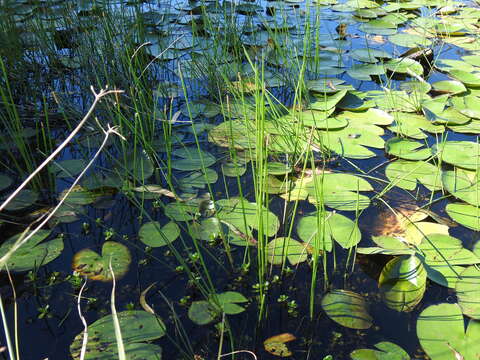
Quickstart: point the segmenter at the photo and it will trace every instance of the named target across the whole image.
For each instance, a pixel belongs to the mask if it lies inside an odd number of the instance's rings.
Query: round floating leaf
[[[211,302],[219,306],[222,312],[229,315],[233,315],[241,313],[246,309],[238,304],[240,304],[248,302],[248,299],[240,293],[232,291],[227,291],[227,292],[216,294],[216,296],[212,296]]]
[[[33,205],[38,199],[38,195],[35,191],[27,189],[22,189],[15,197],[4,209],[7,211],[20,211],[25,209]],[[1,200],[0,201],[1,204],[5,199]]]
[[[199,223],[192,223],[190,231],[193,238],[202,240],[206,241],[210,241],[218,238],[222,233],[222,225],[219,220],[215,217],[211,217],[203,220]]]
[[[478,169],[480,166],[480,144],[468,141],[447,141],[443,143],[435,144],[432,148],[434,152],[438,153],[442,161],[457,166],[467,169],[474,170]]]
[[[436,223],[424,221],[420,221],[418,222],[410,222],[405,225],[405,230],[404,239],[407,243],[415,245],[419,245],[423,241],[429,241],[424,239],[425,238],[430,239],[430,234],[440,234],[449,235],[449,229],[448,225]]]
[[[233,162],[226,162],[221,165],[222,171],[225,176],[230,177],[235,177],[244,175],[246,172],[246,167],[242,164],[238,163],[236,164]]]
[[[188,221],[194,219],[195,215],[198,211],[198,206],[196,205],[183,202],[173,202],[168,204],[165,208],[165,215],[175,221]]]
[[[459,306],[461,307],[463,314],[471,318],[478,320],[480,319],[480,272],[476,266],[471,266],[467,268],[460,274],[460,278],[457,280],[455,288]]]
[[[125,170],[127,170],[129,175],[134,177],[138,181],[142,182],[147,179],[153,174],[154,168],[152,160],[149,158],[145,152],[130,152],[127,156],[125,160]]]
[[[297,241],[287,237],[280,237],[271,241],[267,246],[267,260],[273,264],[280,265],[284,263],[287,258],[291,264],[295,265],[306,260],[308,256],[308,245]]]
[[[397,73],[409,74],[413,74],[421,76],[423,73],[423,69],[422,65],[418,62],[410,58],[399,58],[397,59],[393,59],[385,63],[385,67],[392,72]]]
[[[480,183],[476,172],[457,168],[453,171],[445,171],[442,175],[442,181],[446,190],[454,196],[476,207],[480,207],[480,198],[478,195],[480,192]]]
[[[218,311],[210,302],[206,301],[193,301],[188,311],[188,316],[195,324],[200,325],[205,325],[210,323],[215,320],[215,318],[219,315]]]
[[[285,164],[277,162],[268,162],[267,165],[267,173],[273,175],[284,175],[288,174],[292,171],[291,166],[289,166]]]
[[[111,241],[106,241],[103,245],[101,255],[94,251],[89,249],[85,249],[78,252],[75,255],[72,262],[72,266],[73,270],[93,280],[106,281],[112,281],[112,275],[110,269],[110,264],[116,279],[117,280],[123,277],[128,271],[131,260],[130,252],[127,247],[119,243]]]
[[[469,72],[462,70],[457,69],[449,70],[449,74],[457,80],[463,83],[467,86],[471,87],[475,87],[480,86],[480,72]]]
[[[372,319],[367,310],[367,305],[363,297],[355,292],[344,290],[332,290],[323,297],[322,302],[322,307],[328,316],[334,321],[345,327],[356,329],[368,329],[372,324]]]
[[[440,265],[471,265],[480,263],[480,259],[471,251],[463,247],[461,240],[444,234],[430,234],[428,237],[428,241],[424,241],[419,245],[419,249],[424,257],[427,264],[431,266]]]
[[[465,333],[464,318],[459,305],[443,303],[436,305],[432,305],[422,311],[417,321],[417,335],[420,343],[423,349],[432,360],[476,359],[480,351],[480,322],[471,320]]]
[[[387,167],[385,171],[387,178],[396,186],[409,190],[414,190],[417,186],[417,181],[421,183],[431,191],[442,189],[441,170],[432,164],[427,162],[419,161],[415,162],[403,160],[397,160],[397,161],[390,163]]]
[[[422,300],[426,287],[427,274],[421,261],[418,257],[405,255],[396,257],[388,262],[382,270],[379,280],[379,287],[386,305],[390,308],[400,312],[409,312],[413,310],[418,303]]]
[[[155,221],[151,221],[142,225],[139,231],[139,237],[142,242],[151,247],[160,247],[165,246],[174,241],[179,237],[180,233],[180,229],[175,222],[171,221],[162,227],[159,222]]]
[[[142,343],[160,338],[165,335],[165,326],[161,319],[154,315],[144,311],[133,310],[121,312],[116,315],[118,319],[122,335],[122,339],[128,359],[134,359],[138,360],[145,359],[160,359],[159,347],[155,345]],[[89,337],[86,350],[86,360],[103,359],[113,359],[118,357],[117,352],[117,344],[115,335],[114,322],[112,315],[107,315],[88,326],[88,331]],[[80,359],[80,355],[82,347],[84,334],[81,332],[75,338],[70,347],[71,356],[76,360]]]
[[[462,93],[466,91],[468,91],[467,90],[464,84],[458,81],[452,80],[445,80],[441,81],[433,82],[432,86],[433,90],[434,90],[441,93],[448,93],[453,95]]]
[[[414,34],[402,33],[397,33],[397,34],[389,36],[389,41],[394,44],[401,46],[410,48],[414,48],[420,46],[429,46],[433,43],[429,39],[423,36],[418,35]]]
[[[13,182],[11,178],[9,176],[2,174],[0,174],[0,191],[2,191],[9,187],[12,183]]]
[[[446,207],[446,211],[449,216],[454,220],[460,224],[466,227],[476,231],[480,231],[480,208],[468,204],[460,203],[449,203]]]
[[[292,356],[292,352],[288,348],[286,343],[295,340],[296,338],[295,336],[289,333],[284,333],[282,334],[276,335],[269,338],[264,341],[264,347],[266,351],[273,355],[281,357],[288,357]]]
[[[386,142],[385,147],[387,153],[394,156],[407,160],[424,160],[428,158],[433,154],[430,148],[427,148],[418,149],[425,145],[405,138],[393,137]]]
[[[40,230],[35,234],[29,240],[14,252],[7,261],[8,269],[11,271],[18,271],[18,272],[30,270],[47,264],[57,258],[63,250],[64,246],[62,238],[58,238],[42,243],[40,243],[50,235],[51,231],[47,230]],[[0,247],[0,257],[6,255],[10,249],[14,246],[16,242],[25,237],[20,233],[6,240]],[[25,233],[26,237],[29,233]]]
[[[394,343],[388,342],[380,342],[374,345],[378,350],[370,349],[358,349],[353,351],[350,355],[352,360],[409,360],[411,359],[407,352],[402,348]]]
[[[65,160],[57,162],[52,163],[49,169],[57,178],[67,178],[76,176],[85,168],[87,163],[82,159],[68,159],[70,160]]]

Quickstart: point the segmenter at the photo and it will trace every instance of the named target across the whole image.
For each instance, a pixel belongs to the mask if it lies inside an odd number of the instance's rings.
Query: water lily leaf
[[[416,162],[404,160],[397,160],[397,161],[390,163],[387,167],[385,171],[386,176],[394,185],[407,190],[414,190],[417,186],[417,181],[421,183],[431,191],[442,190],[441,171],[435,165],[422,161],[416,161]]]
[[[70,160],[65,160],[52,163],[49,168],[49,172],[50,171],[58,178],[65,178],[74,177],[78,175],[85,168],[87,163],[82,159],[68,159]]]
[[[380,64],[373,64],[367,63],[365,64],[356,64],[352,65],[352,67],[347,70],[347,74],[351,77],[357,80],[364,81],[372,81],[372,76],[377,76],[384,75],[386,71],[384,66]]]
[[[457,80],[469,87],[476,87],[480,86],[480,72],[471,72],[463,70],[457,69],[453,69],[449,71],[449,74]]]
[[[432,150],[429,148],[422,148],[424,144],[404,138],[397,137],[393,137],[385,143],[385,149],[387,153],[391,155],[402,159],[409,160],[424,160],[428,158],[432,155]]]
[[[354,59],[360,61],[370,63],[376,63],[381,59],[389,59],[392,57],[391,54],[385,51],[379,49],[363,48],[361,49],[355,49],[350,52],[350,56]]]
[[[464,319],[460,308],[458,304],[441,303],[443,304],[433,305],[422,311],[417,321],[417,335],[420,343],[423,349],[432,360],[475,359],[480,352],[480,322],[471,320],[468,324],[467,330],[465,331]],[[448,331],[439,331],[439,329],[448,329]]]
[[[289,124],[293,122],[299,122],[303,125],[320,129],[339,129],[344,127],[348,125],[347,121],[333,117],[329,117],[335,109],[333,107],[332,109],[325,111],[309,110],[301,112],[294,112],[277,119],[277,122]]]
[[[329,317],[329,318],[343,326],[355,329],[368,329],[372,324],[372,319],[367,310],[367,304],[362,296],[354,292],[346,290],[332,290],[323,297],[321,305],[323,309]]]
[[[181,148],[174,151],[173,155],[180,157],[182,159],[172,160],[171,167],[177,170],[188,171],[197,170],[208,167],[212,165],[216,162],[216,158],[208,152],[193,147],[191,148]]]
[[[460,278],[457,280],[455,288],[458,301],[458,304],[462,310],[463,314],[473,319],[478,320],[480,319],[480,304],[479,300],[480,296],[480,272],[476,266],[470,266],[463,271],[460,275]]]
[[[97,198],[102,195],[99,193],[95,193],[79,185],[75,185],[72,189],[65,201],[66,204],[75,205],[85,205],[92,204]],[[60,193],[59,198],[60,199],[64,197],[68,191],[68,189],[66,189]]]
[[[219,220],[215,217],[211,217],[203,220],[199,223],[193,223],[191,227],[190,232],[193,238],[202,240],[206,241],[210,241],[218,238],[223,232],[222,225]]]
[[[411,48],[413,48],[421,46],[426,47],[424,46],[429,46],[432,44],[431,40],[423,36],[415,34],[402,33],[399,33],[389,36],[389,41],[394,44],[400,46]]]
[[[218,309],[208,301],[193,301],[188,311],[188,316],[195,324],[200,325],[205,325],[210,323],[215,320],[218,315]]]
[[[329,173],[323,173],[323,176],[315,176],[314,181],[305,183],[305,188],[308,192],[309,196],[308,200],[314,204],[322,203],[327,206],[339,210],[354,211],[358,209],[363,209],[369,206],[371,200],[366,196],[358,192],[373,191],[372,186],[364,179],[351,174]]]
[[[163,226],[161,226],[159,222],[155,221],[151,221],[142,225],[139,231],[139,237],[142,242],[147,245],[151,247],[160,247],[165,246],[174,241],[179,237],[180,233],[180,229],[176,223],[171,221]]]
[[[447,225],[436,223],[424,221],[414,222],[408,223],[405,227],[405,232],[404,239],[407,243],[411,244],[418,245],[423,241],[425,237],[429,239],[431,234],[441,234],[448,235],[449,228]]]
[[[432,83],[432,88],[436,91],[442,93],[448,93],[453,95],[462,93],[466,91],[468,91],[467,90],[464,84],[458,81],[452,80],[442,80],[444,81],[439,81]]]
[[[380,342],[374,345],[378,350],[370,349],[358,349],[353,351],[350,355],[352,360],[410,360],[411,358],[405,350],[399,346],[393,343],[384,341],[386,342]]]
[[[276,265],[280,265],[284,263],[287,258],[291,264],[295,265],[306,260],[308,256],[308,245],[287,237],[280,237],[275,239],[268,243],[267,248],[267,260],[271,263]]]
[[[245,308],[238,304],[240,304],[248,302],[248,299],[240,293],[232,291],[229,291],[217,294],[211,298],[211,302],[217,304],[220,308],[222,312],[229,315],[233,315],[241,313],[245,311]]]
[[[83,276],[85,276],[92,280],[105,281],[112,281],[112,275],[110,269],[110,263],[116,280],[118,280],[124,276],[128,271],[131,260],[130,252],[127,247],[119,243],[111,241],[106,241],[102,247],[102,253],[101,255],[94,251],[89,249],[85,249],[78,252],[75,255],[72,262],[72,269]]]
[[[292,356],[292,352],[288,348],[286,343],[295,340],[296,338],[295,336],[289,333],[284,333],[282,334],[276,335],[269,338],[264,341],[264,347],[266,351],[273,355],[281,357],[288,357]]]
[[[421,261],[418,257],[410,255],[405,255],[396,257],[388,262],[382,270],[379,280],[379,286],[383,299],[388,307],[400,312],[409,312],[413,310],[418,303],[422,300],[426,287],[427,274]]]
[[[323,94],[316,94],[313,98],[314,101],[309,104],[308,108],[312,110],[326,111],[331,109],[335,107],[340,100],[347,94],[347,90],[341,90],[331,95]]]
[[[470,265],[480,263],[480,259],[471,251],[463,247],[461,240],[444,234],[430,234],[428,237],[428,241],[424,241],[418,246],[425,259],[426,264],[431,266],[438,265]]]
[[[425,268],[427,272],[427,277],[432,281],[442,286],[450,288],[455,290],[456,283],[460,276],[460,275],[465,268],[462,266],[444,264],[440,264],[432,265],[424,264]]]
[[[399,58],[390,60],[384,64],[386,68],[390,71],[394,73],[407,74],[415,74],[421,76],[423,73],[423,68],[421,64],[415,60],[408,58]]]
[[[117,317],[119,322],[126,354],[129,359],[141,360],[142,359],[161,359],[161,348],[155,345],[143,343],[144,342],[160,338],[165,335],[165,326],[161,319],[156,316],[145,311],[131,310],[117,313]],[[107,315],[88,326],[89,340],[87,344],[85,359],[91,360],[98,359],[104,360],[117,358],[117,344],[115,335],[114,324],[112,315]],[[80,359],[84,333],[80,332],[75,338],[70,347],[71,356],[76,360]]]
[[[0,174],[0,191],[2,191],[6,189],[13,183],[12,179],[8,176],[4,174]]]
[[[480,189],[480,183],[476,172],[457,168],[455,170],[449,171],[444,171],[442,175],[442,181],[445,189],[451,194],[457,198],[477,207],[480,207],[480,200],[478,196]]]
[[[244,175],[246,172],[246,168],[243,164],[239,163],[235,163],[232,161],[224,163],[223,162],[221,166],[223,174],[228,177],[235,177]]]
[[[447,141],[442,143],[436,144],[432,147],[433,151],[439,154],[441,160],[449,164],[467,169],[474,170],[480,167],[480,144],[468,141]]]
[[[11,271],[19,272],[34,269],[47,264],[57,258],[63,250],[64,246],[62,238],[56,238],[46,242],[40,243],[50,235],[51,231],[47,230],[40,230],[34,235],[24,244],[12,254],[7,262],[8,268]],[[24,238],[21,233],[7,239],[0,247],[0,257],[5,255],[19,239]]]
[[[479,100],[480,102],[480,97],[472,95],[465,96],[455,96],[451,98],[451,106],[464,115],[471,118],[480,119],[480,107]]]
[[[165,215],[175,221],[188,221],[194,219],[194,218],[198,211],[198,206],[194,204],[182,202],[173,202],[168,204],[165,208]]]
[[[292,170],[291,166],[287,165],[283,163],[275,162],[268,162],[267,165],[267,173],[273,175],[285,175],[291,172]]]
[[[480,208],[468,204],[460,203],[449,203],[446,207],[446,212],[453,220],[466,227],[476,231],[480,231]]]
[[[257,204],[249,202],[247,200],[240,198],[231,198],[217,201],[216,204],[220,209],[217,214],[218,219],[231,225],[232,225],[245,235],[250,236],[252,228],[253,229],[259,230],[259,218],[257,214]],[[280,226],[278,217],[264,206],[262,209],[262,221],[263,233],[268,236],[274,236],[277,232]]]
[[[38,193],[32,190],[28,189],[22,189],[15,197],[4,209],[7,211],[20,211],[25,209],[33,205],[37,201],[38,197]],[[9,196],[5,196],[4,200],[0,200],[0,204],[1,203]]]
[[[384,147],[384,140],[380,137],[379,130],[383,133],[382,129],[374,125],[353,125],[353,124],[343,129],[332,131],[322,131],[318,133],[320,140],[317,141],[328,149],[343,157],[358,159],[364,159],[376,156],[374,152],[368,149],[367,147],[379,148],[380,149]]]
[[[218,179],[218,175],[216,171],[210,168],[206,168],[204,173],[200,171],[193,172],[183,178],[179,179],[179,186],[182,188],[188,188],[192,187],[197,188],[204,188],[206,184],[214,184]]]
[[[337,117],[338,118],[347,120],[350,124],[354,126],[373,125],[390,125],[394,121],[394,117],[388,113],[380,109],[371,108],[364,112],[345,111],[339,114]],[[379,135],[383,135],[383,130],[378,130],[377,128],[378,133],[376,132]]]
[[[399,113],[395,113],[395,124],[387,128],[395,133],[416,139],[425,139],[428,137],[423,131],[436,134],[437,133],[442,133],[446,130],[443,125],[438,125],[434,124],[429,121],[422,115],[397,112]]]
[[[127,156],[125,160],[125,170],[138,181],[142,182],[148,179],[153,173],[154,169],[153,162],[145,152],[138,152],[130,152]]]

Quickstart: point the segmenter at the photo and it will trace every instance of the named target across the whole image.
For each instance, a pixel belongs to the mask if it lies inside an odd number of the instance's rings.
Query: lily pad
[[[419,315],[416,326],[418,339],[423,349],[432,360],[446,360],[463,359],[468,360],[477,358],[480,351],[480,322],[471,320],[468,324],[466,332],[465,330],[464,319],[461,309],[458,304],[454,304],[442,303],[443,304],[433,305],[428,307]],[[439,331],[439,329],[448,329],[448,331]]]
[[[458,304],[462,310],[463,314],[473,319],[478,320],[480,319],[480,272],[476,266],[470,266],[463,271],[456,283],[455,289],[457,294]]]
[[[371,349],[358,349],[353,351],[350,355],[352,360],[410,360],[411,358],[405,350],[399,346],[393,343],[385,341],[386,342],[380,342],[374,345],[377,350]]]
[[[387,153],[393,156],[406,160],[424,160],[428,158],[433,154],[430,148],[421,148],[426,145],[424,144],[404,138],[394,137],[385,142],[385,149]]]
[[[480,231],[480,208],[468,204],[460,203],[449,203],[446,207],[446,212],[453,220],[466,227],[476,231]]]
[[[421,183],[431,191],[440,190],[442,189],[441,170],[434,165],[430,163],[422,161],[417,161],[415,162],[403,160],[397,160],[397,161],[390,163],[387,167],[385,171],[386,176],[394,185],[407,190],[414,190],[417,186],[417,182]]]
[[[144,311],[132,310],[117,313],[117,315],[127,358],[138,360],[144,359],[161,360],[161,348],[156,345],[143,343],[145,342],[164,337],[166,328],[161,319],[154,315]],[[107,315],[88,326],[88,331],[89,337],[86,350],[86,360],[92,360],[99,359],[104,360],[118,358],[117,345],[114,327],[114,321],[112,315]],[[81,332],[75,338],[70,347],[71,356],[76,360],[80,359],[80,355],[82,347],[84,334]]]
[[[119,243],[111,241],[106,241],[103,245],[101,255],[94,251],[89,249],[85,249],[78,252],[75,255],[72,262],[72,267],[74,271],[93,280],[104,281],[109,281],[113,280],[110,268],[110,263],[116,280],[117,280],[123,277],[128,271],[131,260],[130,252],[127,247]]]
[[[441,160],[449,164],[472,170],[477,170],[480,166],[480,144],[468,141],[447,141],[443,143],[436,144],[432,147],[433,151],[437,153]]]
[[[178,238],[180,234],[180,230],[178,226],[175,222],[171,221],[163,226],[161,226],[159,222],[155,221],[151,221],[142,225],[139,231],[139,237],[142,242],[151,247],[160,247],[165,246],[174,241]]]
[[[379,286],[383,299],[388,307],[400,312],[409,312],[413,310],[418,303],[422,300],[426,287],[427,274],[421,261],[418,257],[414,256],[405,255],[396,257],[388,262],[382,270],[379,280]]]
[[[367,304],[362,296],[354,292],[346,290],[332,290],[325,295],[322,300],[322,308],[331,319],[343,326],[354,329],[368,329],[372,324],[372,319],[367,310]]]
[[[271,263],[276,265],[280,265],[284,263],[287,258],[292,265],[297,265],[298,263],[303,262],[307,259],[308,255],[308,245],[287,237],[280,237],[275,239],[268,243],[267,248],[267,260]]]
[[[55,259],[60,255],[64,248],[63,239],[59,237],[49,241],[40,243],[50,235],[51,231],[47,230],[40,230],[34,235],[24,244],[11,255],[7,262],[8,268],[11,271],[20,272],[30,270],[47,264]],[[9,238],[0,246],[0,257],[4,256],[14,245],[17,241],[23,238],[21,233]]]

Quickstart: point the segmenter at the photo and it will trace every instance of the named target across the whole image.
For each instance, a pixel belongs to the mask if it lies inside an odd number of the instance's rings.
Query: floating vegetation
[[[12,359],[32,358],[115,359],[202,359],[250,356],[257,358],[389,359],[478,360],[480,232],[480,80],[479,1],[453,0],[292,0],[280,1],[174,0],[170,1],[35,2],[5,1],[0,4],[0,232],[0,269],[4,275],[0,300],[7,355]]]

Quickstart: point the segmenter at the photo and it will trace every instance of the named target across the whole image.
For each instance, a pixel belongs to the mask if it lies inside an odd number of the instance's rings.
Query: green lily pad
[[[161,360],[161,348],[156,345],[143,343],[145,342],[164,337],[166,328],[161,319],[154,315],[143,311],[134,310],[121,312],[117,314],[126,354],[128,358],[138,360],[144,359]],[[112,315],[107,315],[88,326],[88,332],[89,336],[86,351],[86,360],[93,360],[97,359],[104,360],[118,358],[114,324]],[[71,356],[76,360],[80,359],[80,355],[82,347],[84,334],[81,332],[75,338],[70,347]]]
[[[8,188],[13,182],[13,181],[9,176],[2,174],[0,174],[0,191],[2,191]]]
[[[434,82],[431,87],[436,91],[442,93],[448,93],[453,95],[462,93],[466,91],[467,91],[467,89],[464,84],[458,81],[452,80],[445,80],[441,81]]]
[[[471,251],[463,247],[461,240],[444,234],[430,234],[428,237],[428,241],[424,241],[418,246],[425,259],[426,264],[431,266],[440,265],[471,265],[480,263],[480,259]]]
[[[411,358],[405,350],[399,346],[393,343],[384,341],[386,342],[380,342],[374,345],[377,350],[371,349],[358,349],[351,352],[350,356],[352,360],[410,360]]]
[[[161,226],[159,222],[155,221],[151,221],[142,225],[139,231],[139,237],[142,242],[147,245],[151,247],[160,247],[165,246],[174,241],[179,237],[180,233],[180,229],[176,223],[171,221],[163,226]]]
[[[480,351],[480,322],[471,320],[468,324],[467,330],[465,331],[464,319],[461,309],[458,304],[454,304],[442,303],[443,304],[433,305],[428,307],[419,315],[416,328],[419,341],[423,349],[432,360],[445,360],[464,359],[466,360],[478,358]],[[442,329],[449,331],[438,331]],[[457,357],[456,353],[460,354]]]
[[[142,182],[146,180],[151,177],[154,171],[153,162],[145,152],[136,151],[138,152],[130,152],[127,156],[125,160],[125,168],[131,176],[138,181]]]
[[[428,120],[422,115],[408,113],[397,112],[395,115],[395,124],[387,128],[395,133],[416,139],[425,139],[429,136],[423,132],[424,131],[435,134],[439,133],[443,133],[445,129],[443,125],[437,125],[432,123]]]
[[[8,268],[11,271],[20,272],[34,269],[47,264],[55,259],[60,255],[64,248],[63,239],[61,238],[56,238],[46,242],[40,243],[50,235],[51,231],[47,230],[40,230],[34,235],[24,244],[11,255],[7,262]],[[24,238],[21,233],[7,239],[0,247],[0,257],[6,255],[16,242],[22,238]]]
[[[394,73],[409,74],[413,74],[421,76],[423,73],[423,69],[422,65],[418,62],[410,58],[400,58],[396,59],[392,59],[384,64],[387,69]]]
[[[457,280],[455,288],[459,306],[462,310],[463,314],[473,319],[478,320],[480,319],[480,304],[479,300],[480,296],[480,272],[476,266],[471,266],[467,268],[460,274],[460,278]]]
[[[372,319],[367,310],[367,304],[362,296],[354,292],[346,290],[332,290],[323,297],[321,304],[323,309],[329,317],[329,318],[343,326],[354,329],[368,329],[372,324]]]
[[[308,245],[287,237],[280,237],[275,239],[268,243],[267,248],[267,260],[271,263],[276,265],[280,265],[284,263],[287,258],[291,264],[295,265],[306,260],[308,256]]]
[[[180,157],[182,159],[172,160],[171,165],[173,169],[184,171],[200,170],[201,169],[206,168],[212,165],[216,162],[216,158],[208,152],[201,150],[195,147],[189,148],[181,148],[174,151],[173,155]]]
[[[317,218],[316,215],[305,216],[301,218],[297,226],[297,232],[299,236],[304,242],[321,251],[332,251],[333,240],[337,241],[343,248],[348,249],[358,244],[361,239],[361,233],[356,223],[343,215],[331,212],[325,212],[323,217]]]
[[[438,154],[441,160],[449,164],[467,169],[474,170],[478,169],[480,166],[480,144],[468,141],[447,141],[439,144],[435,144],[431,149]]]
[[[4,209],[7,211],[20,211],[25,209],[33,205],[37,201],[38,197],[38,193],[32,190],[26,189],[22,189],[15,197]],[[0,201],[1,204],[5,199],[1,200]]]
[[[87,164],[84,159],[68,159],[70,160],[65,160],[57,162],[52,163],[49,169],[57,178],[65,178],[74,177],[78,175],[85,168]]]
[[[128,271],[131,260],[130,252],[127,247],[119,243],[111,241],[106,241],[102,247],[102,253],[101,255],[94,251],[89,249],[85,249],[78,252],[75,255],[72,262],[72,267],[74,271],[93,280],[104,281],[109,281],[113,280],[110,268],[110,263],[116,280],[117,280],[123,277]]]
[[[466,227],[476,231],[480,231],[480,208],[468,204],[462,203],[449,203],[446,207],[446,212],[453,220]]]
[[[434,165],[423,161],[415,161],[417,162],[402,160],[397,160],[397,161],[390,163],[387,167],[385,171],[387,177],[394,185],[407,190],[414,190],[417,186],[417,182],[421,183],[430,190],[433,191],[442,189],[441,170]]]
[[[480,183],[476,172],[457,168],[455,170],[449,171],[444,171],[442,175],[442,181],[445,189],[455,197],[477,207],[480,207],[480,199],[478,195],[480,190]]]
[[[426,145],[421,143],[404,138],[397,137],[393,137],[385,143],[385,149],[388,154],[405,160],[424,160],[428,158],[433,154],[430,148],[421,148]]]
[[[226,292],[212,295],[208,301],[203,300],[201,301],[193,301],[188,311],[188,318],[198,325],[205,325],[210,323],[219,317],[224,312],[225,314],[232,315],[238,314],[246,310],[240,304],[244,303],[248,301],[243,295],[237,292],[229,291]]]
[[[470,72],[458,69],[454,69],[449,71],[449,74],[457,80],[470,87],[476,87],[480,86],[480,72]]]
[[[400,312],[411,312],[422,299],[426,289],[426,284],[427,274],[421,261],[418,257],[410,255],[405,255],[396,257],[388,262],[382,270],[379,280],[379,286],[383,299],[388,307]]]

